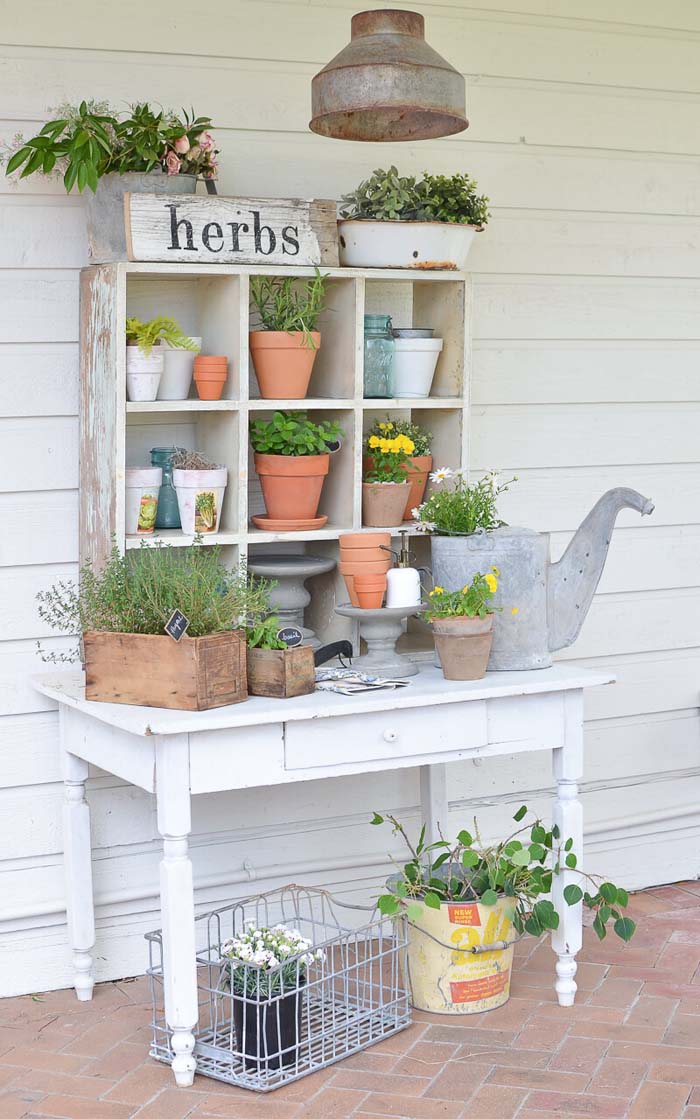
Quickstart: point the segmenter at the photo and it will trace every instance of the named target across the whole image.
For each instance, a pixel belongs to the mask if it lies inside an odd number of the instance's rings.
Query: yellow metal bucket
[[[414,1008],[444,1014],[471,1014],[494,1009],[504,1004],[509,999],[514,943],[518,936],[512,924],[513,901],[503,898],[494,906],[471,903],[443,902],[439,910],[423,906],[421,916],[409,922],[408,948],[409,987]]]

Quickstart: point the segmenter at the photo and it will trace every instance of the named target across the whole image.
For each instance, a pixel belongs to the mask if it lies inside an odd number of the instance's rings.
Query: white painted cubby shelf
[[[179,531],[161,532],[150,538],[125,537],[125,468],[150,464],[151,447],[177,445],[200,450],[230,470],[219,533],[205,538],[205,543],[221,545],[230,564],[264,550],[313,552],[337,557],[339,534],[362,529],[361,495],[363,435],[378,417],[410,417],[432,432],[434,463],[454,467],[467,465],[469,390],[470,282],[463,272],[328,268],[328,300],[320,321],[321,345],[314,367],[307,400],[261,400],[248,348],[250,275],[310,276],[314,269],[118,262],[84,269],[81,275],[81,437],[80,528],[81,560],[101,561],[115,538],[120,548],[140,547],[142,539],[182,546],[192,541]],[[250,517],[265,511],[248,439],[249,420],[277,409],[304,409],[314,418],[337,419],[344,431],[342,446],[332,459],[319,510],[330,518],[324,528],[313,532],[273,533],[257,530]],[[125,321],[127,314],[147,318],[160,314],[175,316],[185,332],[203,338],[203,353],[224,353],[229,358],[229,374],[221,401],[199,401],[194,391],[187,401],[127,402],[125,382]],[[395,326],[432,326],[444,342],[429,399],[363,399],[363,317],[366,312],[391,314]],[[347,622],[333,614],[334,603],[348,600],[338,572],[314,581],[309,622],[324,640],[349,634]],[[425,564],[428,557],[427,540],[416,540],[417,563]],[[418,650],[422,644],[419,634],[407,644]],[[393,535],[412,525],[407,522],[392,529]]]

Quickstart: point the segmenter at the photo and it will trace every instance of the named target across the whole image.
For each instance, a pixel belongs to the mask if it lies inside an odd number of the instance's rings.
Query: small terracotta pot
[[[324,480],[329,470],[330,454],[299,456],[276,455],[256,453],[254,457],[256,471],[259,477],[264,501],[268,515],[273,519],[311,519],[316,517]]]
[[[390,533],[383,532],[379,533],[345,533],[339,537],[339,541],[341,552],[346,548],[376,548],[382,545],[390,546],[391,541],[391,537]]]
[[[205,400],[217,400],[221,398],[224,384],[227,378],[228,360],[225,356],[197,355],[194,360],[194,380],[199,398]]]
[[[376,576],[357,574],[354,578],[354,588],[360,607],[364,609],[377,609],[381,608],[386,590],[386,576],[376,577]]]
[[[251,355],[262,399],[301,399],[306,396],[313,366],[321,341],[320,332],[310,332],[313,347],[307,345],[303,332],[265,331],[250,331],[249,340]]]
[[[474,680],[483,678],[486,672],[493,638],[493,614],[488,614],[485,618],[453,617],[435,619],[431,623],[444,678],[454,680]]]
[[[389,553],[385,551],[379,546],[364,549],[358,548],[340,548],[340,557],[344,562],[355,563],[363,563],[372,560],[383,558],[390,558]]]
[[[340,574],[361,575],[380,575],[386,573],[389,569],[391,565],[391,557],[387,556],[387,559],[379,558],[357,563],[355,562],[346,562],[341,555],[339,566]]]
[[[406,463],[400,464],[402,469],[406,472],[410,487],[403,517],[404,520],[412,520],[412,509],[418,507],[423,500],[430,470],[432,469],[433,459],[431,455],[424,456],[414,456]],[[369,456],[363,456],[363,471],[371,468],[374,460]]]
[[[408,483],[389,483],[365,482],[362,486],[362,508],[363,524],[370,526],[385,527],[398,525],[402,524],[409,488]]]

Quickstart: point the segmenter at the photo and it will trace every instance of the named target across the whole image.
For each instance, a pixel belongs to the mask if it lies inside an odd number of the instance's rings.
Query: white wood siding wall
[[[657,501],[653,519],[622,513],[600,589],[573,656],[615,667],[620,683],[589,697],[585,790],[588,859],[634,887],[697,875],[700,846],[698,728],[700,669],[700,170],[697,123],[700,106],[700,7],[677,0],[659,6],[646,0],[509,0],[506,13],[495,0],[422,2],[430,41],[467,74],[469,131],[459,137],[411,146],[353,145],[324,140],[307,132],[310,76],[346,41],[353,6],[341,0],[214,0],[204,16],[178,0],[98,6],[82,0],[24,5],[7,1],[0,32],[0,137],[33,130],[63,98],[150,99],[212,113],[223,150],[221,187],[230,194],[338,196],[375,167],[394,161],[404,170],[465,170],[477,176],[493,203],[493,222],[474,248],[473,466],[517,472],[520,479],[504,506],[509,520],[552,532],[557,555],[600,492],[616,484],[632,485]],[[27,684],[44,631],[36,616],[34,594],[58,576],[76,573],[78,267],[85,261],[84,202],[37,178],[19,188],[0,182],[0,745],[0,995],[63,985],[67,980],[55,711]],[[362,897],[379,878],[386,837],[365,825],[371,807],[416,812],[417,777],[410,772],[202,800],[195,807],[194,855],[202,905],[291,878],[322,882]],[[147,796],[97,772],[90,784],[99,926],[98,973],[104,978],[139,972],[146,962],[141,932],[156,925],[157,851],[153,805]],[[545,809],[551,781],[546,763],[529,757],[460,765],[451,775],[453,808],[470,816],[476,807],[490,830],[523,800]]]

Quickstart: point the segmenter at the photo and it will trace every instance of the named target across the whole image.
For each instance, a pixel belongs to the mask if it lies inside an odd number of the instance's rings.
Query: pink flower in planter
[[[211,151],[214,147],[214,139],[209,132],[203,132],[199,139],[199,145],[203,151]]]
[[[176,153],[181,154],[186,154],[190,149],[190,144],[186,134],[176,139],[173,146]]]
[[[169,151],[166,156],[165,160],[167,172],[168,175],[175,175],[179,173],[181,168],[181,161],[175,151]]]

